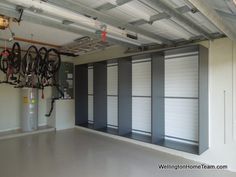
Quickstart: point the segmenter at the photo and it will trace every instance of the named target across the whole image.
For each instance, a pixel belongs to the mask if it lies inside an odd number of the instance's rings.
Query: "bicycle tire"
[[[46,62],[47,66],[47,70],[50,74],[54,74],[59,70],[61,63],[61,57],[59,51],[55,49],[52,48],[48,50],[47,55]],[[54,59],[56,60],[52,60],[52,58]],[[53,54],[54,52],[54,56]]]
[[[37,48],[33,45],[29,47],[27,51],[22,60],[22,72],[27,75],[32,74],[30,73],[36,72],[38,60],[39,56],[40,56]],[[32,55],[33,53],[34,55],[34,56]]]
[[[6,49],[2,51],[0,55],[0,70],[6,74],[7,72],[7,70],[9,66],[9,58],[11,54],[9,50],[7,49]],[[3,58],[3,53],[6,52],[9,54],[6,58]]]
[[[9,60],[9,62],[13,69],[14,74],[15,74],[19,73],[21,65],[21,48],[19,43],[17,42],[16,41],[13,45],[11,52],[10,62]]]
[[[42,74],[45,73],[47,69],[46,62],[47,52],[48,50],[44,47],[43,47],[39,49],[39,53],[40,57],[38,63],[37,73],[40,75],[44,75]]]

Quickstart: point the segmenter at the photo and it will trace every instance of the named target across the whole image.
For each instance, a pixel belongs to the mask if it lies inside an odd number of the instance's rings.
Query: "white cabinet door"
[[[132,67],[132,118],[132,126],[133,132],[135,132],[149,134],[151,133],[151,62],[149,58],[149,61],[142,62],[138,61],[137,62],[137,63],[133,62]]]
[[[193,141],[196,142],[198,141],[198,89],[198,60],[198,53],[192,54],[173,56],[166,56],[165,65],[165,133],[167,137],[178,139],[182,139],[191,142]]]
[[[93,113],[93,67],[88,67],[88,121],[89,123],[93,123],[94,118]]]
[[[116,128],[118,125],[118,68],[117,64],[111,64],[113,65],[108,65],[107,70],[107,121],[108,127]]]

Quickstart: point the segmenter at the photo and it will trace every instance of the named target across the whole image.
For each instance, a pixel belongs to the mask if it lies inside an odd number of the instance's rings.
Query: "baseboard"
[[[0,133],[8,132],[12,131],[16,131],[20,130],[20,127],[14,127],[16,128],[12,128],[1,130],[0,129]]]
[[[16,131],[20,130],[21,127],[15,127],[13,128],[12,128],[0,130],[0,133],[8,132],[12,131]],[[47,126],[47,124],[45,123],[37,125],[40,127]]]
[[[30,132],[22,132],[18,131],[19,129],[14,130],[8,131],[9,133],[6,132],[6,134],[1,136],[0,135],[0,140],[2,140],[14,138],[25,136],[38,134],[42,133],[51,132],[55,131],[55,128],[53,128],[45,126],[40,126],[38,130]],[[12,131],[12,133],[10,132]]]

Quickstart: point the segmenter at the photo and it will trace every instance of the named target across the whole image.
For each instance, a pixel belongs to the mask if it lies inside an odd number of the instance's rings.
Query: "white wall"
[[[17,89],[12,86],[4,84],[0,84],[0,132],[11,130],[19,129],[20,127],[20,117],[22,100],[21,99],[20,89]],[[38,114],[38,120],[39,126],[42,126],[47,125],[47,117],[44,115],[48,113],[47,112],[46,99],[51,98],[52,92],[52,88],[48,87],[44,89],[44,99],[41,99],[41,95],[42,91],[40,89],[39,92],[39,99],[38,107],[39,105]],[[62,61],[65,62],[69,62],[73,63],[74,58],[65,56],[61,56]],[[1,81],[5,80],[5,75],[0,70],[0,79]]]
[[[20,118],[19,120],[20,112],[20,91],[17,89],[15,89],[6,85],[2,85],[1,83],[0,88],[0,132],[6,130],[10,130],[19,128],[20,124]]]
[[[20,127],[20,120],[21,106],[22,102],[20,89],[15,88],[12,86],[4,84],[1,84],[0,87],[0,132],[11,130],[19,129]],[[45,96],[44,100],[41,99],[41,91],[39,91],[39,110],[38,114],[39,118],[39,125],[46,125],[47,121],[45,120],[47,120],[45,116],[46,112],[46,100],[47,98],[51,98],[51,88],[46,88],[44,92],[44,96]],[[5,79],[1,71],[0,72],[0,80],[1,80]]]

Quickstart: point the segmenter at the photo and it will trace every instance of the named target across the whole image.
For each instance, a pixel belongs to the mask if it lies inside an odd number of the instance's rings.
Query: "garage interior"
[[[118,177],[161,176],[213,176],[236,177],[236,5],[236,0],[0,0],[0,177]]]

